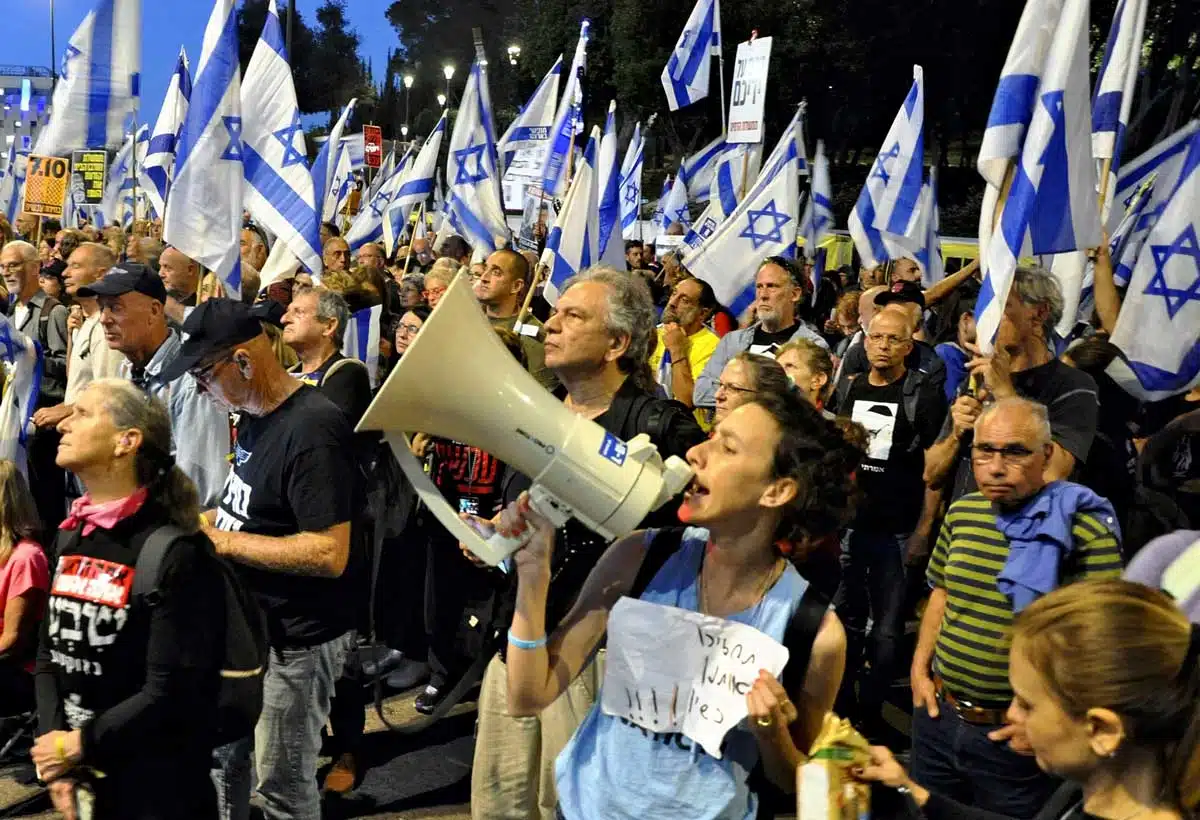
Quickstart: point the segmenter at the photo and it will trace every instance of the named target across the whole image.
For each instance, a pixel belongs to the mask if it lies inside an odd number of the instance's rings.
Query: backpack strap
[[[161,598],[159,591],[164,562],[172,545],[189,534],[176,525],[164,525],[154,530],[145,540],[135,562],[135,573],[132,586],[132,592],[143,599],[152,607],[158,604]]]
[[[633,584],[628,593],[628,597],[635,598],[640,598],[655,576],[669,558],[681,549],[684,528],[665,528],[656,532],[648,548]]]
[[[802,596],[786,628],[783,642],[789,651],[788,666],[795,670],[795,677],[789,693],[802,689],[812,654],[812,649],[830,604],[829,599],[810,582]]]
[[[329,367],[323,375],[319,385],[323,386],[326,381],[335,373],[344,366],[356,364],[366,370],[367,366],[357,359],[348,357],[339,360]]]
[[[48,327],[53,310],[62,304],[53,297],[46,295],[39,313],[37,332],[38,337],[38,341],[42,344],[43,348],[48,350],[49,346],[48,337]]]

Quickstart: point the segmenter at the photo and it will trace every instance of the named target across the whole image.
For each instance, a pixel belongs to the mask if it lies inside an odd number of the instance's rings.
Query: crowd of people
[[[978,267],[972,263],[926,289],[914,259],[877,269],[815,272],[803,260],[770,256],[758,266],[749,313],[732,317],[708,285],[651,244],[626,242],[627,270],[592,267],[562,285],[552,307],[539,290],[536,253],[507,249],[478,254],[461,237],[420,233],[391,256],[373,242],[352,249],[333,224],[322,226],[324,274],[262,281],[272,239],[248,220],[242,233],[240,294],[162,239],[152,221],[121,229],[70,228],[24,217],[13,229],[0,219],[0,260],[9,326],[39,343],[43,369],[26,445],[27,473],[0,461],[0,707],[16,721],[36,712],[32,760],[64,817],[169,818],[320,818],[323,793],[345,794],[361,783],[367,682],[415,695],[415,710],[438,719],[464,697],[478,701],[470,808],[475,819],[748,818],[795,810],[797,773],[830,711],[849,719],[875,747],[856,777],[901,791],[913,816],[1167,820],[1192,816],[1200,802],[1200,630],[1200,452],[1200,390],[1143,406],[1104,375],[1115,351],[1099,318],[1059,338],[1063,299],[1055,278],[1037,267],[1018,268],[992,354],[982,353],[973,322]],[[556,529],[529,505],[531,479],[474,444],[413,431],[408,444],[450,504],[480,530],[534,535],[503,569],[482,564],[421,505],[381,436],[354,430],[449,288],[464,278],[512,357],[570,410],[625,441],[645,433],[663,456],[685,458],[695,474],[685,493],[613,544],[574,521]],[[611,610],[623,596],[744,624],[787,646],[790,658],[779,675],[763,670],[745,696],[747,717],[725,735],[718,758],[683,733],[655,733],[600,708]],[[379,349],[363,360],[346,346],[347,329],[362,318],[379,323]],[[912,705],[911,740],[897,730],[896,707]],[[891,753],[912,744],[904,768]]]

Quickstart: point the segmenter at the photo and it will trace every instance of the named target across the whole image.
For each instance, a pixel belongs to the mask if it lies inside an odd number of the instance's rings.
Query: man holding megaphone
[[[684,406],[652,397],[654,381],[647,362],[655,341],[655,309],[647,286],[640,279],[609,269],[596,267],[568,281],[558,301],[556,313],[546,322],[545,362],[561,382],[564,405],[574,413],[590,419],[625,442],[644,432],[664,457],[685,455],[688,449],[704,439],[703,432]],[[570,689],[536,718],[513,718],[507,711],[507,675],[504,662],[505,646],[487,667],[482,686],[472,781],[472,812],[474,818],[538,818],[552,820],[555,816],[554,761],[592,705],[599,689],[600,672],[594,664],[572,683]],[[548,593],[547,628],[551,629],[566,613],[608,542],[573,520],[557,532],[553,576]],[[531,485],[529,478],[510,471],[503,483],[505,504],[510,503]],[[515,582],[508,591],[499,619],[506,625],[515,601]],[[675,505],[670,503],[649,517],[673,523]]]

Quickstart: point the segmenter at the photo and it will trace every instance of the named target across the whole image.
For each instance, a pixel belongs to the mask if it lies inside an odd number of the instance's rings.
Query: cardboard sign
[[[680,733],[700,745],[711,757],[722,758],[721,745],[726,734],[748,716],[746,696],[762,668],[779,677],[788,660],[788,648],[751,626],[683,609],[622,597],[612,609],[608,625],[607,659],[601,702],[603,712],[658,734]]]
[[[107,167],[107,153],[101,149],[97,151],[77,151],[73,152],[71,185],[78,189],[76,202],[79,204],[96,205],[102,204]]]
[[[68,160],[52,156],[30,155],[28,161],[22,211],[30,214],[58,219],[62,218],[64,201],[68,185],[70,164]]]
[[[728,118],[727,143],[759,143],[763,141],[765,99],[772,41],[771,36],[740,43],[737,50]]]
[[[363,129],[364,151],[364,161],[366,166],[373,169],[378,169],[382,166],[383,152],[383,141],[381,128],[377,126],[364,125]]]

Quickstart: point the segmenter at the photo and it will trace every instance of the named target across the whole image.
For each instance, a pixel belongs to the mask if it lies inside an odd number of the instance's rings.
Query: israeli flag
[[[443,112],[438,124],[426,140],[415,160],[408,166],[385,213],[383,228],[387,255],[391,255],[402,237],[413,209],[427,200],[434,189],[438,157],[447,122],[447,113]]]
[[[132,133],[126,139],[122,147],[114,156],[110,163],[105,182],[104,193],[97,216],[98,226],[121,225],[125,203],[126,192],[132,193],[132,172],[135,159],[135,137]]]
[[[237,14],[234,0],[216,0],[205,34],[194,85],[192,101],[178,141],[175,177],[164,215],[164,241],[218,275],[228,293],[237,294],[241,291],[240,234],[242,225],[243,173],[242,119],[238,55]]]
[[[679,175],[683,182],[690,200],[697,201],[706,201],[709,197],[719,162],[724,154],[733,150],[734,146],[725,142],[723,134],[707,144],[693,154],[685,157],[681,163]]]
[[[920,241],[916,248],[915,258],[922,272],[922,285],[927,290],[945,277],[945,273],[940,236],[940,219],[937,198],[937,167],[931,167],[926,181],[922,188],[918,236]]]
[[[3,390],[0,394],[0,459],[12,461],[23,474],[27,469],[27,446],[32,427],[32,416],[35,411],[43,373],[43,355],[39,344],[19,331],[6,316],[0,313],[0,365],[6,376]]]
[[[797,107],[792,119],[784,131],[772,152],[762,166],[772,175],[778,172],[787,161],[791,151],[795,150],[799,173],[803,176],[809,173],[805,143],[803,137],[803,123],[806,110],[806,103],[802,102]]]
[[[367,368],[372,389],[376,389],[380,385],[379,368],[380,364],[379,351],[381,334],[382,304],[358,311],[351,315],[343,342],[343,355],[363,362]]]
[[[627,148],[621,169],[620,184],[621,234],[623,239],[628,240],[635,238],[638,234],[642,196],[642,180],[644,165],[644,154],[645,144],[640,121],[635,126],[633,136]]]
[[[349,201],[354,188],[354,179],[349,155],[344,146],[337,146],[337,160],[329,193],[325,201],[323,212],[323,221],[333,221],[340,215],[346,214]]]
[[[1140,215],[1128,228],[1120,252],[1113,255],[1114,279],[1122,286],[1128,283],[1145,241],[1166,207],[1166,202],[1177,186],[1192,138],[1200,129],[1200,120],[1192,120],[1179,130],[1130,162],[1124,163],[1113,191],[1113,201],[1131,202],[1148,181],[1153,183],[1145,201],[1139,205]],[[1114,208],[1108,218],[1109,237],[1116,237],[1121,231],[1122,212]]]
[[[1111,192],[1119,167],[1124,134],[1129,122],[1141,59],[1148,0],[1119,0],[1112,22],[1095,88],[1092,104],[1092,154],[1098,160],[1111,160],[1109,184],[1107,190]]]
[[[491,110],[480,64],[476,62],[471,69],[451,136],[446,172],[450,187],[447,203],[450,225],[478,251],[490,252],[503,244],[509,235],[500,196],[495,135]]]
[[[165,203],[169,193],[174,165],[178,135],[187,113],[192,91],[192,80],[185,51],[181,47],[175,70],[172,76],[149,142],[145,159],[141,166],[141,179],[149,199],[158,214],[165,214]]]
[[[762,164],[762,144],[737,144],[721,155],[713,178],[706,208],[687,230],[682,243],[694,250],[735,210],[743,194],[760,172]]]
[[[444,193],[445,189],[441,168],[437,172],[433,196],[433,202],[431,212],[435,215],[432,227],[435,232],[440,231],[447,211],[447,201]]]
[[[1111,340],[1123,353],[1123,358],[1114,361],[1107,371],[1128,393],[1144,401],[1157,401],[1189,390],[1200,383],[1200,133],[1191,137],[1179,179],[1138,258]]]
[[[687,187],[681,170],[676,176],[673,182],[666,201],[662,204],[663,212],[661,224],[662,233],[666,233],[671,226],[678,224],[685,230],[691,226],[692,222],[689,211]]]
[[[874,267],[890,259],[913,256],[912,246],[916,244],[916,227],[920,195],[923,179],[923,71],[920,66],[913,66],[914,81],[883,143],[848,221],[849,232],[865,267]]]
[[[352,99],[345,108],[318,154],[311,171],[315,197],[316,212],[321,214],[321,222],[333,221],[342,193],[342,185],[350,176],[349,160],[348,156],[344,166],[339,165],[341,159],[340,154],[341,137],[347,122],[357,103],[357,99]]]
[[[683,266],[712,286],[719,302],[727,306],[734,315],[741,315],[754,301],[754,276],[763,258],[773,255],[794,257],[799,220],[799,159],[796,145],[788,145],[782,166],[766,169],[732,215],[697,249],[683,259]]]
[[[250,60],[241,90],[242,113],[242,155],[245,171],[245,203],[253,219],[279,238],[309,271],[321,272],[322,255],[313,181],[308,163],[307,149],[282,27],[274,0],[270,0],[264,28]]]
[[[381,165],[372,182],[369,189],[369,197],[373,198],[381,188],[385,180],[389,178],[395,170],[396,165],[395,142],[393,147]]]
[[[69,41],[52,98],[50,119],[39,135],[34,153],[41,155],[61,155],[80,148],[109,148],[121,145],[128,117],[139,109],[141,54],[141,0],[99,0],[94,9],[88,13]]]
[[[23,192],[28,154],[23,152],[18,152],[16,148],[16,142],[15,138],[9,145],[3,174],[0,178],[0,210],[11,225],[15,224],[16,218],[20,210],[20,205]]]
[[[621,235],[621,170],[618,164],[618,140],[615,122],[616,101],[612,100],[609,107],[603,136],[600,142],[598,159],[599,223],[600,236],[599,241],[601,262],[619,270],[624,268],[624,247]]]
[[[555,305],[566,280],[600,261],[599,243],[598,186],[595,165],[600,139],[600,129],[594,127],[567,194],[546,242],[541,261],[549,271],[543,294],[549,304]]]
[[[651,235],[646,239],[653,241],[657,236],[665,231],[666,223],[665,208],[671,195],[673,188],[672,181],[670,175],[664,178],[662,189],[653,212],[651,223]]]
[[[674,111],[709,96],[711,56],[721,56],[721,24],[719,0],[699,0],[690,15],[661,76],[662,84],[668,100],[670,110]]]
[[[811,188],[799,230],[805,241],[804,252],[806,259],[816,259],[818,246],[832,231],[834,224],[834,216],[832,208],[832,189],[828,161],[825,155],[823,141],[819,141],[812,167]]]
[[[498,153],[507,167],[517,151],[543,148],[547,143],[555,120],[563,59],[561,53],[553,66],[541,81],[531,97],[497,143]]]
[[[576,134],[582,133],[583,129],[583,77],[586,71],[586,54],[589,37],[590,21],[585,19],[581,25],[580,35],[567,79],[565,89],[551,131],[542,173],[542,188],[546,195],[553,197],[561,196],[565,190],[568,158]]]
[[[1027,254],[1060,254],[1098,246],[1101,234],[1096,193],[1096,169],[1091,157],[1090,124],[1087,107],[1088,56],[1087,47],[1087,0],[1063,0],[1056,16],[1038,18],[1052,33],[1040,65],[1026,64],[1024,70],[1036,72],[1017,78],[1002,74],[978,162],[979,171],[993,188],[996,170],[1018,158],[1008,195],[982,257],[984,279],[975,309],[979,344],[989,354],[1004,310],[1018,258]],[[1055,4],[1047,0],[1029,0],[1017,32],[1021,37],[1031,12],[1047,15]],[[1012,43],[1007,71],[1015,53],[1023,58],[1038,48],[1043,33],[1039,28],[1033,41]],[[1072,283],[1075,297],[1068,299],[1077,306],[1083,270]],[[985,206],[981,222],[994,220]],[[1014,153],[994,155],[992,149]]]
[[[376,242],[383,238],[383,227],[384,217],[403,180],[404,175],[412,159],[411,148],[402,158],[390,177],[385,181],[380,190],[357,214],[349,230],[344,237],[352,251],[356,251],[367,243]]]
[[[1135,193],[1125,206],[1125,214],[1115,231],[1110,238],[1109,251],[1113,266],[1114,281],[1120,287],[1127,287],[1146,235],[1141,236],[1142,241],[1134,242],[1133,238],[1138,229],[1147,219],[1147,209],[1156,187],[1157,176],[1151,175]],[[1144,232],[1148,234],[1149,228]]]

